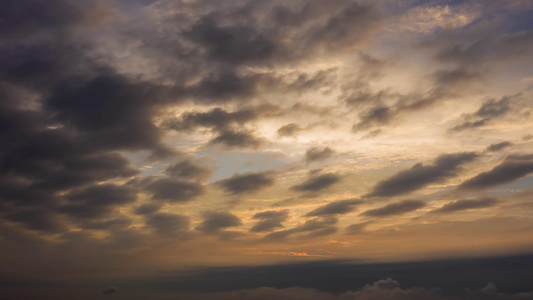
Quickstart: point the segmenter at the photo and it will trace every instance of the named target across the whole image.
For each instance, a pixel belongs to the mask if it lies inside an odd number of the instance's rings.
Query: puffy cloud
[[[167,213],[162,213],[158,212],[160,213],[155,213],[148,216],[146,221],[146,225],[154,229],[158,233],[163,235],[172,236],[179,234],[183,235],[188,229],[190,224],[190,221],[188,217],[180,215]]]
[[[317,192],[325,189],[335,184],[341,180],[341,178],[339,175],[328,173],[330,174],[324,174],[312,177],[311,177],[302,183],[291,187],[292,190],[303,192]]]
[[[269,171],[264,172],[248,173],[240,174],[236,174],[231,177],[217,182],[218,185],[228,193],[236,195],[246,193],[255,192],[271,186],[274,184],[273,172]]]
[[[313,147],[306,150],[305,158],[307,163],[313,162],[316,161],[322,161],[327,159],[331,157],[335,152],[334,150],[329,147],[320,148],[316,147]]]
[[[252,232],[266,232],[271,231],[277,228],[283,227],[282,223],[288,219],[289,215],[289,210],[283,210],[281,211],[266,211],[255,214],[252,219],[260,220],[249,230]]]
[[[203,214],[204,220],[201,224],[196,227],[196,231],[197,230],[207,233],[216,233],[223,229],[240,226],[242,223],[240,219],[235,215],[228,212],[204,212]]]
[[[362,215],[372,217],[384,217],[404,214],[413,211],[417,210],[426,206],[426,204],[424,201],[414,200],[399,201],[401,202],[392,203],[380,208],[368,210],[360,214]]]
[[[171,202],[185,202],[190,201],[199,196],[205,193],[204,186],[198,183],[194,182],[182,181],[177,179],[171,178],[160,178],[162,179],[157,179],[151,182],[147,185],[146,190],[153,194],[153,200],[159,200]]]
[[[408,170],[402,171],[383,181],[379,182],[366,197],[389,197],[409,193],[424,187],[431,183],[440,182],[446,179],[456,176],[462,164],[473,161],[478,155],[472,152],[464,152],[466,153],[446,154],[440,156],[434,161],[432,165],[425,166],[421,163],[416,164]]]
[[[283,126],[278,129],[277,132],[278,136],[282,137],[286,136],[290,137],[295,136],[303,129],[300,126],[295,123],[290,123],[288,124]]]
[[[169,176],[184,179],[195,179],[199,181],[204,181],[210,178],[213,172],[212,168],[210,168],[199,163],[194,162],[190,160],[184,160],[170,166],[166,170],[166,172]]]

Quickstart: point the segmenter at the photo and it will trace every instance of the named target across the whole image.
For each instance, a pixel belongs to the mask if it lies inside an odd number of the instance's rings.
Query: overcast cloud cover
[[[78,288],[88,292],[86,298],[127,297],[115,281],[152,277],[154,270],[178,272],[198,267],[247,266],[338,260],[385,262],[530,254],[533,250],[533,139],[533,3],[528,0],[399,0],[292,0],[5,0],[0,3],[0,277],[8,283],[0,285],[12,299],[72,298]],[[336,293],[313,286],[235,286],[236,291],[220,290],[222,294],[186,295],[190,299],[300,299],[396,299],[516,299],[529,299],[533,285],[500,291],[490,279],[481,286],[464,286],[468,293],[460,296],[435,292],[436,285],[410,284],[405,289],[392,274],[380,274],[381,278],[368,277],[358,289]]]

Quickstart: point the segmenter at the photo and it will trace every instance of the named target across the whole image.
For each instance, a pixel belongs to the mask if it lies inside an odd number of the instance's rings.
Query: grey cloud
[[[349,225],[345,229],[346,234],[351,235],[356,235],[364,232],[366,227],[372,222],[368,221],[367,222],[363,222]]]
[[[277,228],[283,227],[282,223],[288,219],[289,215],[289,210],[283,210],[281,211],[265,211],[254,215],[253,218],[259,220],[250,230],[252,232],[264,232],[271,231]]]
[[[286,136],[293,137],[291,136],[296,136],[302,129],[300,126],[295,123],[291,123],[281,127],[277,130],[278,136],[282,137]]]
[[[157,212],[161,209],[161,204],[159,203],[145,203],[135,209],[135,214],[140,215],[151,215]]]
[[[185,202],[190,201],[199,196],[205,193],[205,189],[203,185],[195,182],[182,181],[177,179],[169,178],[161,178],[153,181],[147,185],[146,190],[153,194],[153,200],[159,200],[171,202]]]
[[[266,171],[262,172],[250,173],[238,174],[238,173],[229,178],[217,182],[218,186],[219,185],[228,193],[236,195],[246,193],[255,192],[271,186],[274,184],[274,174],[270,171]]]
[[[386,125],[390,123],[396,117],[398,113],[390,108],[386,106],[377,106],[367,111],[360,115],[360,122],[356,124],[352,127],[352,131],[356,132],[368,129],[374,126]]]
[[[497,152],[506,148],[513,146],[513,143],[508,141],[504,141],[504,142],[492,144],[491,145],[487,147],[487,151],[492,152]]]
[[[23,224],[27,229],[38,231],[51,233],[55,233],[64,231],[67,227],[65,223],[61,221],[58,214],[55,212],[50,210],[30,208],[23,208],[6,214],[4,217],[11,222],[15,222]]]
[[[516,59],[524,56],[528,54],[533,44],[533,31],[523,31],[511,34],[490,35],[473,43],[460,42],[460,43],[455,42],[451,43],[447,41],[444,47],[436,54],[436,59],[445,62],[455,62],[463,65],[472,66],[478,66],[487,62],[496,63]]]
[[[316,147],[312,147],[312,148],[307,149],[305,156],[306,162],[308,163],[316,161],[320,161],[325,160],[331,157],[335,152],[334,150],[329,147],[320,148]]]
[[[472,209],[492,207],[500,203],[498,200],[493,198],[482,198],[480,199],[464,199],[450,202],[442,206],[441,208],[431,211],[431,213],[450,213],[454,212],[467,210]]]
[[[341,177],[338,175],[329,173],[331,174],[326,174],[320,175],[313,177],[311,177],[302,183],[291,187],[292,190],[303,192],[317,192],[325,189],[335,184],[341,180]]]
[[[364,216],[375,217],[384,217],[388,216],[405,214],[406,213],[417,210],[426,206],[426,204],[424,201],[414,200],[407,200],[399,202],[392,203],[380,208],[368,210],[360,214]]]
[[[183,160],[166,168],[166,172],[169,176],[184,179],[194,179],[200,181],[204,181],[210,178],[213,172],[213,169],[208,167],[204,165],[199,162],[194,162],[190,160]]]
[[[147,217],[146,223],[149,227],[153,228],[156,232],[162,235],[173,236],[179,234],[183,234],[189,229],[190,221],[188,217],[180,215],[167,213],[163,213],[159,212],[151,215]]]
[[[75,190],[66,195],[68,202],[59,207],[59,211],[72,217],[86,219],[99,218],[108,215],[114,211],[118,206],[136,201],[137,197],[137,191],[126,185],[119,186],[112,184],[102,184],[87,187],[83,189]]]
[[[202,214],[205,220],[201,224],[196,227],[196,231],[197,230],[207,233],[218,232],[219,230],[242,225],[241,220],[237,216],[232,214],[228,212],[206,212]]]
[[[315,218],[308,220],[303,224],[289,229],[277,231],[268,234],[262,238],[262,241],[277,241],[285,239],[291,235],[305,233],[297,238],[308,239],[328,235],[335,233],[338,229],[335,225],[338,221],[338,219],[334,217],[325,217],[323,218]]]
[[[112,219],[102,220],[88,220],[81,223],[81,227],[85,229],[98,230],[108,230],[126,229],[132,224],[132,220],[126,217],[117,217]]]
[[[240,131],[227,130],[220,132],[220,134],[210,141],[208,142],[213,145],[219,144],[225,147],[230,148],[257,148],[265,143],[264,139],[254,136],[250,131]]]
[[[467,190],[484,189],[499,185],[510,183],[531,173],[533,173],[533,159],[528,156],[511,156],[502,163],[489,171],[481,173],[465,181],[459,185],[458,189]]]
[[[180,118],[176,120],[166,120],[165,125],[167,127],[179,131],[189,131],[201,126],[202,127],[209,127],[218,130],[236,125],[242,125],[263,116],[268,116],[276,114],[279,110],[277,106],[266,104],[265,104],[254,107],[244,108],[236,111],[228,112],[220,108],[215,108],[207,112],[190,112],[182,114]]]
[[[305,215],[306,217],[321,216],[330,215],[345,214],[351,212],[355,210],[357,205],[364,203],[362,200],[354,199],[347,199],[349,200],[344,200],[331,202],[323,206],[317,208],[311,211]]]
[[[503,116],[508,113],[511,109],[511,104],[510,100],[516,96],[506,96],[498,100],[492,99],[485,101],[479,109],[475,112],[467,115],[463,117],[462,123],[452,128],[451,131],[460,131],[468,129],[476,128],[485,126],[495,119],[499,118]]]
[[[446,154],[440,156],[434,161],[432,165],[425,166],[420,162],[409,169],[402,171],[383,181],[379,182],[366,197],[389,197],[409,193],[424,187],[431,183],[440,182],[448,178],[454,177],[460,169],[461,165],[472,161],[479,156],[473,152],[464,152],[466,153]]]

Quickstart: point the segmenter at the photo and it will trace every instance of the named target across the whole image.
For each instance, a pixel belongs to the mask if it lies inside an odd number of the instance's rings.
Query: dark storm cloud
[[[446,154],[440,156],[430,165],[426,166],[421,163],[415,165],[409,169],[402,171],[383,181],[379,182],[366,197],[389,197],[409,193],[424,187],[432,183],[440,182],[446,179],[456,176],[462,164],[470,162],[477,158],[478,154],[471,152],[464,152],[466,153]]]
[[[458,189],[468,190],[483,189],[504,184],[510,183],[529,174],[533,173],[533,157],[525,155],[527,156],[510,156],[502,163],[489,171],[481,173],[465,181],[459,185]]]
[[[154,213],[156,214],[149,215],[146,220],[146,225],[154,229],[158,233],[162,235],[173,236],[177,234],[183,234],[189,229],[190,221],[188,217],[180,215],[167,213]]]
[[[492,152],[497,152],[506,148],[513,146],[513,143],[508,141],[504,141],[504,142],[492,144],[491,145],[487,147],[487,151]]]
[[[222,187],[222,189],[228,193],[236,195],[246,193],[255,192],[271,186],[274,184],[274,174],[270,171],[263,171],[265,172],[247,173],[241,174],[237,173],[231,177],[217,182],[218,185]]]
[[[281,127],[277,130],[278,136],[282,137],[286,136],[291,137],[296,136],[302,129],[300,126],[295,123],[291,123]]]
[[[383,217],[404,214],[413,211],[417,210],[426,206],[426,204],[424,201],[414,200],[407,200],[399,202],[392,203],[380,208],[368,210],[360,214],[364,216],[375,217]]]
[[[442,206],[441,208],[431,211],[431,213],[450,213],[460,211],[466,211],[464,210],[483,208],[492,207],[500,203],[498,200],[493,198],[483,198],[479,199],[464,199],[450,202]]]
[[[503,116],[508,113],[511,109],[511,101],[515,96],[507,96],[502,98],[499,100],[491,99],[484,102],[480,108],[476,112],[464,116],[462,123],[452,128],[451,131],[460,131],[475,128],[482,127],[488,124],[494,120]]]
[[[303,192],[317,192],[325,189],[335,184],[341,180],[341,177],[338,175],[329,173],[331,174],[326,174],[320,175],[313,177],[311,177],[302,183],[291,187],[292,190]]]
[[[249,230],[252,232],[265,232],[274,230],[274,229],[283,227],[282,223],[288,219],[289,215],[289,210],[283,210],[281,211],[266,211],[255,214],[252,219],[260,220]]]
[[[207,233],[218,232],[219,230],[242,225],[241,220],[237,216],[232,214],[228,212],[206,212],[202,214],[204,221],[196,227],[196,230],[201,231]]]
[[[307,149],[305,156],[306,162],[309,163],[315,161],[320,161],[325,160],[331,157],[335,152],[334,150],[329,147],[320,148],[318,147],[314,147]]]
[[[184,160],[170,166],[166,170],[166,172],[169,176],[184,179],[194,179],[200,181],[204,181],[210,178],[213,172],[213,169],[196,162],[189,160]]]
[[[190,201],[199,196],[205,194],[205,189],[203,185],[196,182],[192,182],[184,181],[172,178],[163,178],[155,180],[147,185],[146,190],[153,194],[153,200],[159,200],[171,202],[185,202]]]
[[[347,199],[349,200],[344,200],[332,202],[325,205],[317,208],[313,210],[305,215],[306,217],[321,216],[330,215],[345,214],[351,212],[355,210],[357,205],[364,203],[362,200],[354,199]]]

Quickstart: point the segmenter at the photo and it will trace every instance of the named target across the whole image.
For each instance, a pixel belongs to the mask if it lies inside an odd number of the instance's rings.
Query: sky
[[[533,262],[533,0],[288,0],[5,0],[0,2],[0,283],[0,291],[10,299],[286,299],[533,299],[533,283],[524,279]]]

